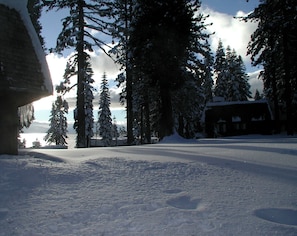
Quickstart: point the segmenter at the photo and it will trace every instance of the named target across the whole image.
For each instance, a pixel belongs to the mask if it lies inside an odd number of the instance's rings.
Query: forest
[[[67,102],[64,98],[65,93],[73,89],[77,90],[77,100],[75,112],[75,127],[77,134],[76,147],[89,147],[95,124],[93,113],[93,72],[89,54],[98,47],[122,67],[116,80],[122,89],[121,100],[126,109],[127,127],[127,144],[134,144],[140,136],[142,143],[150,143],[152,134],[161,139],[172,134],[176,131],[185,138],[193,138],[197,132],[201,132],[201,117],[206,104],[213,101],[213,97],[222,97],[226,101],[246,101],[252,99],[248,78],[242,59],[230,45],[224,45],[220,42],[215,53],[211,51],[209,43],[210,34],[206,30],[209,24],[205,23],[208,16],[201,13],[201,0],[162,0],[141,1],[137,0],[55,0],[51,1],[29,0],[28,7],[31,17],[42,44],[45,45],[41,32],[42,26],[39,20],[42,10],[51,11],[67,10],[67,14],[62,21],[62,30],[58,36],[56,47],[49,49],[44,48],[45,52],[58,53],[71,49],[74,53],[67,63],[63,80],[56,88],[58,95],[50,116],[51,126],[47,138],[59,144],[65,144],[67,121],[64,114],[68,112]],[[248,16],[238,17],[238,21],[257,22],[257,29],[253,34],[247,47],[252,65],[263,68],[259,77],[263,82],[264,88],[263,94],[256,93],[254,99],[267,99],[272,107],[274,119],[273,132],[280,133],[284,126],[288,135],[293,135],[297,128],[295,121],[297,117],[297,78],[296,73],[297,39],[297,4],[295,0],[260,0],[258,6]],[[100,117],[98,121],[107,143],[110,138],[108,132],[112,132],[111,118],[108,111],[110,103],[109,93],[103,81],[101,88]],[[103,40],[92,35],[90,30],[96,30],[113,42],[112,46]],[[76,81],[70,87],[70,81]]]

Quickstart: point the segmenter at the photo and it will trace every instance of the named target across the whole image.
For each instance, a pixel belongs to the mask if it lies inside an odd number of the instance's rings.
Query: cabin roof
[[[45,58],[45,54],[44,53],[37,35],[28,17],[29,17],[26,7],[26,1],[18,1],[16,9],[8,3],[17,2],[15,1],[10,1],[0,0],[0,54],[0,96],[3,96],[15,99],[15,103],[19,106],[25,105],[33,101],[52,94],[53,89],[49,71]]]
[[[267,105],[268,104],[267,100],[263,99],[262,100],[248,101],[231,101],[215,102],[210,102],[206,104],[206,107],[210,108],[211,107],[226,106],[243,105],[259,104],[263,104]]]

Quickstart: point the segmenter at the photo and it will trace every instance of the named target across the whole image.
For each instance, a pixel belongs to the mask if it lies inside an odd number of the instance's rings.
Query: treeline
[[[154,134],[161,138],[171,134],[176,130],[183,136],[188,138],[193,137],[199,128],[199,123],[205,103],[212,100],[213,95],[223,97],[228,101],[246,100],[251,97],[248,79],[241,56],[228,46],[226,50],[220,41],[215,57],[212,55],[208,41],[210,36],[207,30],[206,17],[200,12],[201,2],[197,0],[188,1],[184,0],[152,0],[148,1],[132,0],[116,0],[112,1],[94,0],[87,1],[81,0],[73,0],[69,1],[59,0],[48,1],[30,0],[41,7],[36,9],[56,10],[67,9],[69,14],[62,21],[63,28],[57,39],[57,45],[51,52],[61,53],[66,49],[72,48],[75,53],[69,60],[65,71],[64,80],[58,88],[61,93],[71,90],[69,79],[77,78],[75,85],[77,89],[77,102],[75,116],[75,126],[77,133],[77,147],[87,147],[92,134],[93,123],[92,112],[93,73],[89,54],[97,48],[101,49],[121,65],[122,71],[117,78],[118,84],[122,87],[121,100],[125,105],[127,110],[127,138],[128,144],[134,143],[136,137],[141,137],[141,142],[150,142],[150,137]],[[283,1],[271,0],[261,2],[254,12],[242,20],[258,21],[258,28],[252,36],[248,49],[254,65],[261,65],[265,68],[261,74],[263,78],[266,97],[274,101],[276,112],[280,103],[284,102],[287,116],[287,126],[288,134],[294,132],[293,120],[296,115],[296,43],[294,44],[296,37],[296,1]],[[101,38],[97,38],[89,32],[94,30],[111,39],[114,45],[108,44]],[[217,81],[213,87],[213,79]]]

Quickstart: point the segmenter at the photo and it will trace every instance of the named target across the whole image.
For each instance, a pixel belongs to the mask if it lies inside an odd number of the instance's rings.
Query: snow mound
[[[197,140],[195,139],[188,139],[184,138],[181,136],[175,131],[171,136],[167,136],[162,139],[159,143],[163,144],[176,143],[182,144],[187,143],[197,143]]]

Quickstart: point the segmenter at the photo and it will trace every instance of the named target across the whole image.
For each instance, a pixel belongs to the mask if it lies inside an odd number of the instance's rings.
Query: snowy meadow
[[[0,155],[0,235],[35,235],[113,235],[268,235],[297,235],[297,138],[284,136],[248,136],[213,139],[185,140],[174,135],[160,143],[152,145],[81,149],[23,149],[18,156]]]

